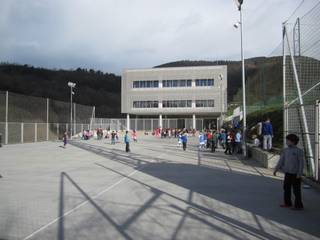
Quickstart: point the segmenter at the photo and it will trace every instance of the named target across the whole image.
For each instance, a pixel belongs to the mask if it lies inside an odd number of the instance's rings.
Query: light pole
[[[246,142],[246,106],[246,92],[245,73],[245,64],[244,60],[243,41],[243,27],[242,8],[243,0],[236,0],[236,4],[237,4],[240,15],[240,20],[238,23],[234,24],[234,27],[237,28],[240,26],[241,46],[241,51],[242,71],[242,75],[243,101],[243,151],[244,149],[243,154],[246,158],[247,152],[246,147],[247,149]]]
[[[219,126],[220,124],[219,128],[221,128],[218,130],[221,130],[222,125],[223,121],[222,116],[224,108],[223,107],[224,103],[223,102],[223,98],[222,94],[223,94],[222,88],[222,84],[223,76],[222,74],[219,74],[220,84],[220,106],[221,104],[220,109],[220,121]]]
[[[73,108],[72,105],[73,104],[72,101],[72,97],[74,93],[73,90],[74,87],[75,89],[76,83],[70,82],[68,82],[68,86],[70,87],[70,138],[72,138],[72,120],[73,116],[72,118],[73,113],[72,108]]]

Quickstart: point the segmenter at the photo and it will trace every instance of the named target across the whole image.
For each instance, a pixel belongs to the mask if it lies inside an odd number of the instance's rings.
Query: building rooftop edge
[[[225,68],[228,66],[226,65],[217,65],[215,66],[194,66],[176,67],[166,67],[148,68],[138,68],[132,69],[128,68],[123,69],[122,73],[123,72],[132,72],[147,71],[151,71],[168,70],[173,70],[190,69],[214,69]]]

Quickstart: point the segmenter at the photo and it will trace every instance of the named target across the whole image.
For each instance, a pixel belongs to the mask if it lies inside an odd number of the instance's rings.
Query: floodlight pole
[[[241,2],[238,9],[239,9],[240,15],[240,26],[241,44],[241,52],[242,70],[242,75],[243,101],[243,154],[245,158],[247,154],[246,137],[246,130],[247,126],[246,119],[246,91],[245,72],[244,51],[243,50],[243,26],[242,7],[242,2],[244,1],[241,1]]]
[[[73,104],[72,102],[73,88],[75,88],[76,84],[72,82],[68,82],[68,86],[70,87],[70,138],[71,140],[73,133],[72,135],[73,131],[72,127],[73,121],[72,123],[73,116],[72,118],[73,112],[73,108],[72,104]]]
[[[220,117],[219,130],[221,130],[223,121],[222,117],[223,111],[223,98],[222,94],[223,96],[222,85],[223,77],[220,73],[219,77],[220,79]]]

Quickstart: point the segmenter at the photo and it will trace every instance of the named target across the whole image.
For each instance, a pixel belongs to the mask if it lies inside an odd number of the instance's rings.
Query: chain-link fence
[[[317,136],[316,131],[318,122],[316,120],[316,104],[320,97],[320,27],[318,24],[320,20],[320,3],[318,3],[312,9],[302,16],[290,21],[286,22],[283,27],[283,69],[284,83],[283,87],[284,105],[284,131],[285,135],[289,133],[297,134],[301,140],[299,144],[305,150],[306,162],[306,175],[317,178],[319,170],[318,167],[319,159],[315,159],[315,156],[319,156],[318,150],[316,146],[317,142]]]
[[[97,118],[93,118],[92,121],[92,129],[103,128],[101,129],[121,131],[127,130],[127,119],[113,119]],[[140,131],[152,131],[160,126],[158,118],[135,118],[130,120],[130,129]],[[170,129],[184,129],[182,128],[192,129],[193,123],[193,118],[163,118],[162,121],[162,127]],[[209,126],[204,126],[204,119],[200,118],[196,118],[196,129],[201,130]]]
[[[80,132],[84,129],[90,129],[90,120],[94,114],[94,107],[81,105],[76,103],[72,104],[73,108],[72,112],[73,116],[72,124],[70,124],[71,107],[70,103],[49,99],[23,95],[15,93],[0,91],[0,133],[2,136],[2,143],[7,144],[21,143],[54,140],[61,139],[62,135],[66,132],[70,134],[72,126],[72,133],[75,134]]]

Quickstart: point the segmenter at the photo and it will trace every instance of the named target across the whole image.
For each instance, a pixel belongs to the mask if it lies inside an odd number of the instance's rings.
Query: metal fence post
[[[318,181],[319,181],[319,174],[320,170],[319,166],[320,160],[320,100],[317,100],[316,104],[315,119],[315,180]]]
[[[47,112],[46,119],[47,117],[46,132],[46,141],[50,140],[49,139],[49,98],[47,98]]]
[[[59,123],[56,124],[57,130],[57,140],[59,140]]]
[[[299,78],[298,75],[295,61],[292,50],[291,48],[286,26],[284,28],[287,41],[288,45],[288,49],[290,53],[291,61],[293,69],[295,82],[296,84],[299,100],[300,107],[302,120],[303,124],[303,128],[304,134],[302,136],[306,138],[307,146],[307,157],[309,160],[311,168],[312,175],[314,178],[315,170],[315,166],[314,157],[311,144],[310,134],[305,111],[304,103],[300,86]]]
[[[37,142],[37,123],[35,123],[34,128],[34,142]]]
[[[81,132],[82,134],[84,129],[83,128],[83,124],[81,124]]]
[[[76,135],[76,103],[74,103],[73,109],[74,113],[73,122],[73,134]]]
[[[24,141],[24,123],[21,123],[21,143],[25,142]]]
[[[285,28],[285,22],[283,25],[283,37],[282,41],[283,41],[282,45],[283,57],[283,132],[283,148],[287,147],[286,146],[286,136],[288,133],[288,127],[287,116],[288,108],[287,110],[286,95],[286,57],[285,38],[285,33],[286,35]]]
[[[8,107],[9,93],[10,92],[6,91],[6,103],[5,118],[5,144],[8,144]]]

